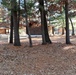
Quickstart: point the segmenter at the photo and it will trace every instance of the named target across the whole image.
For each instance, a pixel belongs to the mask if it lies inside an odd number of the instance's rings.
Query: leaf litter
[[[0,44],[1,48],[0,46],[0,75],[75,75],[76,73],[76,46],[75,41],[76,39],[72,37],[71,39],[75,39],[71,42],[74,43],[70,45],[66,45],[65,42],[65,37],[59,36],[61,38],[59,38],[56,36],[52,37],[51,38],[53,42],[53,44],[41,45],[42,41],[41,43],[41,38],[32,38],[33,42],[33,47],[29,47],[29,45],[28,40],[21,40],[22,44],[21,42],[22,46],[18,47],[17,45],[16,47],[11,44],[7,44],[7,43]]]

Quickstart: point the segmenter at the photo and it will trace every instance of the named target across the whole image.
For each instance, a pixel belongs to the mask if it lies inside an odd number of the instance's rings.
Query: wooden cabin
[[[1,22],[0,25],[0,34],[5,34],[9,33],[9,24],[7,23]]]
[[[31,35],[41,35],[42,33],[41,28],[41,24],[40,24],[36,21],[31,21],[29,24],[30,31]],[[48,26],[48,33],[51,34],[49,35],[54,34],[54,26]],[[28,34],[27,30],[26,33]]]

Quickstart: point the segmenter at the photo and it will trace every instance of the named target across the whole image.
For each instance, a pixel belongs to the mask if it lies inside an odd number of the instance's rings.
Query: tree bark
[[[46,14],[44,8],[44,1],[43,0],[39,0],[40,7],[41,19],[41,23],[42,35],[42,44],[51,43],[52,43],[49,37],[48,30],[47,22],[46,18]]]
[[[69,31],[69,27],[68,14],[68,0],[66,0],[65,3],[65,16],[66,28],[66,44],[70,44],[71,42],[70,43]]]
[[[19,31],[19,26],[17,16],[17,4],[16,0],[14,2],[14,8],[13,13],[13,17],[14,29],[14,46],[21,46],[20,42]]]
[[[11,43],[12,45],[13,41],[13,15],[11,10],[11,19],[10,30],[10,36],[9,43]]]
[[[71,23],[72,29],[72,36],[74,36],[75,35],[74,30],[73,22],[72,22],[71,18],[69,18]]]
[[[32,47],[32,43],[30,31],[29,26],[28,20],[26,19],[28,19],[27,12],[26,1],[27,0],[24,0],[24,5],[25,13],[26,25],[27,30],[29,38],[30,46],[31,47]]]
[[[49,37],[48,28],[46,17],[45,10],[44,12],[44,26],[45,34],[44,32],[45,36],[45,39],[47,43],[52,43]]]
[[[19,26],[20,18],[20,0],[18,2],[18,7],[17,18],[17,22]]]
[[[11,20],[10,29],[10,36],[9,43],[11,43],[12,45],[13,41],[13,0],[11,0],[11,18],[10,22]]]

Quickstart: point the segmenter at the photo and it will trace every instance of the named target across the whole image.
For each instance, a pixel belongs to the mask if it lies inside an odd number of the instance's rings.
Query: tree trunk
[[[63,24],[62,27],[62,35],[64,35],[65,29],[64,24],[65,26],[65,22],[63,18],[62,19]]]
[[[52,27],[52,33],[54,36],[54,27]]]
[[[26,26],[29,37],[30,47],[32,47],[32,43],[30,31],[28,22],[27,18],[28,20],[27,11],[26,4],[26,0],[24,0],[24,4],[25,14],[26,22]]]
[[[42,40],[43,44],[50,43],[52,43],[49,37],[48,30],[47,22],[46,18],[46,14],[44,8],[44,1],[43,0],[39,0],[40,7],[41,19],[41,23],[42,35]]]
[[[45,34],[44,32],[45,36],[45,39],[47,43],[52,43],[49,37],[48,28],[47,24],[46,15],[45,10],[44,13],[44,26]]]
[[[9,43],[13,43],[13,15],[11,10],[11,19],[10,30],[10,38]]]
[[[14,46],[21,46],[20,42],[19,33],[19,26],[17,16],[17,4],[16,0],[14,2],[14,8],[13,13],[13,17],[14,29]]]
[[[41,12],[41,24],[42,36],[42,44],[46,44],[45,35],[44,24],[44,20],[43,15],[44,17],[43,12],[42,10]]]
[[[65,16],[66,28],[66,44],[70,44],[70,40],[69,33],[69,27],[68,14],[68,0],[66,0],[65,3]]]
[[[20,18],[20,0],[18,2],[18,7],[17,18],[17,22],[19,26]]]
[[[11,9],[11,19],[10,30],[10,36],[9,43],[13,43],[13,10]],[[13,0],[11,0],[11,8],[14,8],[13,7]]]
[[[73,22],[72,22],[71,18],[69,18],[71,23],[72,29],[72,36],[74,36],[75,35],[74,30]]]

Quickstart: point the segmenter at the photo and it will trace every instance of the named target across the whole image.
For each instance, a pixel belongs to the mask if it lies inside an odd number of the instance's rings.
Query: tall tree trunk
[[[66,28],[66,44],[70,44],[70,40],[69,33],[69,27],[68,14],[68,0],[66,0],[65,3],[65,16]]]
[[[11,19],[10,30],[10,36],[9,43],[13,43],[13,0],[11,0]]]
[[[14,2],[14,8],[13,13],[13,17],[14,29],[14,46],[21,46],[20,42],[19,33],[19,26],[17,16],[17,4],[16,0]]]
[[[10,30],[10,36],[9,43],[13,43],[13,15],[11,10],[11,19]]]
[[[62,26],[62,35],[64,35],[65,29],[64,27],[65,23],[64,19],[62,18],[63,23]]]
[[[49,37],[48,28],[46,17],[46,14],[44,10],[44,26],[45,34],[44,32],[45,36],[45,39],[47,43],[52,43]]]
[[[41,24],[42,36],[42,44],[46,44],[45,36],[44,25],[44,20],[43,15],[44,17],[43,13],[42,9],[40,13],[41,13]]]
[[[29,26],[28,20],[26,19],[28,19],[27,12],[26,1],[27,0],[24,0],[24,4],[25,14],[26,22],[26,26],[29,38],[30,46],[31,47],[32,47],[32,43],[30,31]]]
[[[42,40],[43,44],[50,43],[52,43],[49,37],[48,30],[47,22],[46,18],[46,14],[44,8],[44,0],[39,0],[40,8],[41,18],[41,22],[42,34]]]
[[[20,18],[20,0],[18,0],[18,7],[17,18],[17,22],[19,26]]]
[[[71,18],[69,18],[71,23],[72,29],[72,36],[75,35],[74,30],[73,22],[72,22]]]

